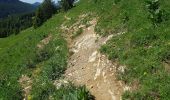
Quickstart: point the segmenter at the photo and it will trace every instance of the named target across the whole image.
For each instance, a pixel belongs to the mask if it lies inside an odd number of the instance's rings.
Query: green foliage
[[[103,9],[107,9],[109,11],[115,11],[113,12],[108,12],[104,16],[98,15],[100,16],[99,21],[96,27],[97,32],[100,34],[108,34],[108,29],[110,34],[114,34],[115,32],[124,33],[113,37],[110,41],[108,41],[106,45],[102,46],[101,51],[107,54],[111,60],[118,60],[121,65],[126,65],[124,72],[119,72],[118,77],[126,83],[130,85],[134,84],[135,80],[138,80],[140,84],[139,85],[137,90],[132,91],[128,91],[124,93],[123,98],[125,100],[153,100],[157,99],[164,100],[168,100],[170,92],[169,89],[169,81],[170,83],[169,74],[169,70],[165,68],[164,63],[168,64],[169,69],[169,58],[170,50],[169,46],[170,32],[169,28],[170,22],[168,19],[170,2],[165,0],[160,1],[156,0],[147,2],[148,5],[146,10],[146,0],[122,0],[118,3],[110,8],[105,5],[105,1],[101,0],[103,3]],[[109,0],[108,5],[113,3]],[[149,19],[148,16],[152,16]],[[154,27],[158,25],[160,27]],[[111,30],[116,29],[113,31]],[[102,12],[105,13],[107,12]]]
[[[59,90],[55,90],[57,91],[53,94],[53,97],[52,95],[53,100],[95,100],[95,98],[89,93],[90,92],[86,90],[85,86],[77,87],[76,87],[71,84],[67,86],[62,86]]]
[[[119,3],[121,0],[114,0],[115,4]]]
[[[121,25],[119,23],[123,22],[121,21],[123,20],[118,18],[121,17],[122,19],[124,16],[125,19],[125,16],[122,15],[124,14],[118,14],[119,10],[117,6],[114,6],[116,2],[117,3],[121,1],[116,1],[114,0],[106,2],[102,0],[98,0],[100,1],[96,4],[92,6],[96,6],[95,11],[100,16],[96,27],[95,26],[95,31],[99,34],[104,36],[108,34],[111,34],[120,30],[121,30],[119,26]]]
[[[64,19],[65,13],[59,13],[50,19],[46,22],[43,23],[43,25],[35,29],[34,28],[30,28],[20,32],[21,33],[15,36],[13,35],[6,38],[0,38],[0,43],[1,41],[0,48],[0,61],[1,59],[0,66],[0,99],[7,100],[19,100],[23,99],[23,92],[18,81],[19,79],[22,75],[26,75],[30,77],[33,81],[33,84],[31,93],[29,96],[29,98],[37,100],[45,99],[49,99],[50,96],[55,93],[56,90],[53,84],[53,81],[60,78],[64,72],[67,66],[68,51],[66,41],[65,41],[60,33],[59,26],[63,23]],[[37,44],[39,44],[41,40],[42,40],[46,37],[43,36],[48,36],[48,34],[51,34],[53,38],[52,39],[49,43],[50,44],[43,46],[45,47],[41,50],[37,48]],[[88,91],[84,89],[80,89],[76,88],[72,88],[72,91],[77,91],[75,93],[77,97],[81,98],[88,97],[85,95],[90,95]],[[76,17],[74,16],[79,16],[79,14],[83,12],[79,9],[79,8],[75,8],[77,9],[69,10],[76,13],[70,13],[69,16]],[[80,94],[81,96],[78,95]]]
[[[158,26],[156,25],[166,20],[166,18],[165,9],[164,11],[161,7],[160,9],[160,1],[158,0],[154,0],[150,1],[146,1],[148,10],[150,12],[150,16],[149,17],[151,20],[153,24],[153,25]]]
[[[151,30],[151,29],[147,30],[140,31],[142,32],[140,33],[135,33],[131,36],[131,40],[130,43],[132,47],[141,46],[147,46],[145,47],[150,46],[151,42],[158,40],[159,36],[158,38],[157,34],[152,31]]]
[[[18,84],[17,79],[24,73],[31,73],[31,78],[32,76],[34,82],[33,89],[31,93],[32,98],[39,99],[45,99],[52,96],[55,100],[55,98],[59,99],[68,98],[72,100],[87,97],[91,98],[91,96],[87,95],[88,93],[85,89],[72,86],[64,86],[58,90],[55,90],[52,84],[52,81],[59,78],[66,68],[67,62],[67,54],[66,43],[61,37],[61,35],[55,35],[59,33],[58,29],[64,20],[65,15],[74,20],[67,24],[71,24],[75,22],[79,15],[89,12],[91,12],[98,17],[98,22],[96,28],[97,33],[103,35],[113,34],[118,33],[124,33],[115,36],[103,46],[102,45],[101,51],[107,54],[111,60],[118,60],[121,65],[126,65],[125,71],[118,73],[118,77],[126,83],[132,85],[136,79],[140,82],[137,90],[124,92],[123,99],[136,100],[140,99],[143,100],[153,100],[157,99],[164,100],[168,100],[170,97],[170,79],[169,70],[166,69],[163,63],[169,64],[170,46],[170,28],[170,20],[162,21],[158,24],[157,21],[160,18],[164,20],[164,16],[161,12],[166,12],[165,16],[169,19],[170,9],[170,2],[167,0],[161,0],[159,4],[159,9],[163,9],[155,18],[156,22],[159,27],[153,27],[153,23],[148,16],[152,15],[151,11],[147,8],[146,10],[146,0],[115,0],[118,2],[116,4],[114,0],[99,0],[95,3],[91,0],[82,0],[78,3],[81,6],[77,6],[70,10],[66,13],[61,13],[52,18],[40,27],[36,29],[31,28],[14,37],[10,37],[6,39],[0,39],[1,44],[0,45],[1,62],[0,73],[0,85],[1,83],[0,96],[1,98],[10,100],[12,94],[12,98],[18,99],[22,98],[22,94],[20,92],[21,89]],[[36,46],[44,37],[43,36],[49,33],[54,34],[54,39],[47,47],[51,49],[45,49],[41,51],[37,51]],[[33,61],[34,67],[30,70],[27,65],[27,57]],[[37,72],[36,74],[32,73],[32,70]],[[155,12],[158,10],[152,10]],[[38,72],[35,70],[39,70]]]
[[[34,27],[35,28],[36,28],[40,26],[46,21],[50,18],[51,18],[54,13],[56,13],[56,9],[57,10],[52,1],[50,0],[44,0],[44,1],[37,10],[36,13],[34,21],[34,25],[33,23]]]
[[[38,77],[39,81],[38,79],[35,83],[34,81],[32,93],[30,94],[32,94],[31,97],[32,100],[49,100],[50,93],[51,94],[55,91],[55,87],[50,81],[49,82],[47,78],[43,79],[45,77]]]
[[[12,78],[11,79],[9,75],[8,77],[5,71],[3,76],[0,76],[0,99],[5,100],[13,100],[13,99],[17,100],[21,100],[23,98],[22,94],[22,90],[20,86],[18,85],[20,84],[16,84],[17,82],[17,80]],[[8,80],[13,80],[9,82]],[[12,74],[11,72],[10,74]]]
[[[14,100],[19,100],[23,97],[23,93],[21,93],[21,88],[18,82],[18,80],[21,76],[23,74],[29,74],[37,68],[37,64],[44,63],[41,61],[47,61],[51,56],[52,50],[54,50],[58,42],[59,44],[57,45],[62,45],[61,47],[63,52],[59,51],[60,54],[56,54],[57,58],[52,61],[56,62],[58,66],[55,66],[55,68],[59,66],[61,68],[57,68],[59,69],[66,68],[67,52],[67,48],[66,43],[60,36],[58,31],[56,31],[56,27],[60,25],[63,21],[62,17],[63,15],[61,14],[54,17],[56,17],[57,18],[53,18],[46,23],[41,27],[37,29],[35,29],[31,28],[23,31],[19,34],[16,36],[12,36],[5,38],[0,39],[1,44],[0,45],[0,61],[1,59],[0,66],[0,93],[0,98],[4,100],[10,100],[13,98],[17,98]],[[51,33],[55,39],[58,39],[58,41],[53,43],[56,43],[56,45],[49,45],[51,49],[45,48],[44,47],[44,51],[38,51],[37,46],[37,44],[49,33]],[[49,56],[45,59],[41,59],[41,55],[40,57],[36,55],[42,54],[41,52],[48,52]],[[30,70],[29,66],[27,66],[29,58],[33,63],[34,68]],[[51,77],[56,76],[56,74],[52,75],[51,75],[52,74],[54,74],[49,71],[51,76],[48,77]],[[44,67],[43,72],[46,72],[46,70]],[[36,58],[37,59],[38,57],[39,61],[37,62]],[[49,68],[51,67],[46,67]]]
[[[73,7],[74,0],[61,0],[61,5],[63,10],[66,11],[67,11]]]
[[[66,68],[67,64],[67,53],[68,51],[66,47],[66,41],[63,40],[63,38],[59,37],[58,38],[50,42],[46,47],[47,48],[53,48],[47,51],[52,53],[50,54],[52,54],[48,59],[44,60],[43,61],[42,66],[40,62],[41,68],[41,72],[37,74],[33,83],[33,88],[31,94],[31,98],[34,100],[48,100],[49,98],[49,97],[54,99],[55,100],[61,99],[66,100],[94,100],[92,95],[87,91],[85,87],[76,87],[71,84],[67,85],[69,86],[65,86],[61,87],[58,91],[55,87],[52,82],[54,82],[51,80],[54,80],[59,79],[64,72]],[[52,47],[57,47],[55,48]]]
[[[32,26],[32,22],[33,22],[32,18],[34,15],[34,13],[29,13],[25,14],[18,15],[12,16],[10,16],[6,18],[0,20],[0,38],[6,37],[10,35],[15,34],[17,35],[20,31]]]

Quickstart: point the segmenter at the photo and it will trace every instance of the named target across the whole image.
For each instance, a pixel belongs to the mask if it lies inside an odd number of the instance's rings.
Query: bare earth
[[[123,91],[125,90],[124,87],[124,86],[120,80],[119,82],[116,78],[116,68],[114,64],[110,61],[109,61],[107,57],[99,52],[99,48],[109,40],[112,36],[105,37],[101,37],[95,34],[94,28],[97,22],[96,23],[96,19],[95,19],[90,22],[93,25],[89,27],[84,29],[84,31],[81,35],[74,39],[70,47],[72,47],[70,49],[73,53],[70,58],[68,68],[66,71],[65,76],[67,80],[69,80],[78,85],[86,85],[87,87],[94,96],[95,96],[96,100],[121,100],[121,96]]]

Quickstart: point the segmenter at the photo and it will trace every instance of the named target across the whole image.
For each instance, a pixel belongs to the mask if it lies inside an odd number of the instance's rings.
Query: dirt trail
[[[95,33],[94,29],[97,22],[96,23],[96,19],[95,19],[90,22],[93,25],[89,27],[84,29],[84,32],[79,36],[73,40],[70,50],[74,53],[73,54],[70,58],[68,68],[66,71],[65,76],[67,80],[69,80],[78,85],[86,85],[87,87],[94,96],[95,96],[96,100],[121,100],[121,96],[123,91],[124,91],[123,84],[119,81],[116,78],[116,74],[115,76],[116,70],[116,68],[114,64],[110,61],[109,61],[107,57],[99,52],[99,47],[100,49],[101,45],[105,44],[107,40],[109,40],[112,36],[105,37],[100,37]]]
[[[31,78],[26,75],[22,75],[20,79],[18,81],[23,89],[24,93],[24,99],[22,100],[27,100],[28,96],[29,95],[32,88],[32,84],[33,82]]]

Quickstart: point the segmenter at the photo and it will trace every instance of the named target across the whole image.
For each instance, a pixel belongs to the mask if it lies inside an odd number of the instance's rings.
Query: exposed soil
[[[37,46],[39,49],[43,49],[45,45],[47,45],[50,41],[52,39],[52,35],[50,33],[47,37],[42,40],[41,40],[39,44],[37,44]]]
[[[29,95],[32,88],[32,82],[31,78],[25,75],[21,75],[23,76],[19,79],[19,82],[23,89],[24,93],[24,100],[26,100],[27,97],[28,99],[28,95]]]
[[[89,27],[84,29],[84,32],[79,36],[72,40],[72,44],[70,44],[70,52],[72,52],[72,54],[70,57],[68,67],[65,74],[66,79],[69,80],[78,85],[86,85],[87,87],[94,96],[95,96],[96,100],[120,100],[121,98],[122,92],[126,90],[127,88],[126,86],[125,88],[121,81],[117,80],[116,75],[116,65],[115,65],[110,61],[109,61],[107,57],[99,52],[99,48],[109,40],[113,35],[111,35],[107,37],[101,37],[96,34],[94,30],[96,23],[96,19],[93,20],[89,22],[93,25]]]

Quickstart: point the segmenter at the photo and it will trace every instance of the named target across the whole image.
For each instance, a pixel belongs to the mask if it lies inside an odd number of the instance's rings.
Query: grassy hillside
[[[66,43],[61,37],[59,33],[55,29],[62,21],[62,17],[59,21],[59,19],[55,19],[53,18],[43,26],[39,29],[35,30],[31,28],[26,30],[21,33],[21,35],[9,37],[10,38],[2,39],[0,40],[3,44],[4,43],[1,47],[0,55],[1,63],[0,71],[1,77],[1,89],[0,97],[4,97],[8,99],[8,100],[14,98],[19,99],[21,95],[19,91],[21,91],[21,90],[17,81],[22,74],[26,73],[31,75],[31,72],[37,69],[35,69],[38,64],[42,63],[42,66],[44,66],[51,62],[53,65],[52,61],[60,57],[60,63],[54,63],[58,66],[62,67],[66,67],[67,52],[67,48]],[[44,38],[48,36],[48,34],[52,34],[54,38],[47,46],[48,48],[41,51],[38,51],[37,44]],[[55,47],[60,46],[60,50],[64,49],[63,53],[56,53],[61,51],[54,51]],[[46,55],[47,57],[41,59],[39,56],[43,56],[43,53],[47,53]],[[53,22],[58,22],[58,24],[57,24]],[[14,94],[14,93],[18,93],[19,94]],[[60,16],[57,18],[60,18],[61,14]],[[36,67],[34,68],[31,67]]]
[[[40,27],[36,29],[30,28],[21,32],[21,33],[16,36],[11,36],[7,38],[1,38],[0,41],[0,61],[1,59],[0,66],[0,99],[7,100],[18,100],[23,99],[24,95],[24,91],[22,86],[19,81],[22,77],[22,76],[26,76],[30,78],[31,78],[32,84],[32,88],[30,93],[29,94],[28,99],[35,100],[45,100],[50,98],[48,97],[51,97],[56,100],[64,99],[65,98],[73,100],[76,98],[79,99],[83,98],[86,100],[90,98],[93,98],[87,90],[83,87],[76,87],[73,85],[66,85],[61,87],[58,91],[53,84],[55,80],[60,78],[64,72],[67,66],[67,62],[68,54],[67,44],[65,40],[62,36],[60,29],[61,24],[65,21],[64,16],[70,13],[68,12],[69,13],[60,13],[54,16]],[[52,37],[47,45],[43,46],[43,48],[42,49],[38,48],[38,44],[40,44],[42,40],[48,38],[49,36]],[[74,13],[74,16],[79,16],[79,15],[81,11]],[[76,7],[69,12],[75,12],[77,9]]]
[[[27,75],[33,78],[33,88],[31,98],[32,98],[36,100],[42,98],[47,98],[49,94],[43,94],[45,90],[46,91],[53,91],[54,87],[51,80],[53,80],[59,77],[63,72],[66,67],[67,63],[66,64],[67,58],[67,48],[66,41],[62,38],[58,28],[56,27],[59,27],[63,21],[63,14],[60,14],[55,16],[46,23],[41,27],[40,28],[35,30],[32,28],[26,30],[21,32],[22,33],[17,36],[12,36],[8,38],[2,39],[0,39],[1,45],[0,56],[1,54],[0,61],[1,59],[0,76],[0,89],[0,98],[6,100],[21,99],[23,95],[22,90],[18,82],[18,81],[22,74]],[[48,36],[50,34],[51,34],[53,38],[49,44],[42,50],[37,49],[37,44],[44,38]],[[41,84],[46,84],[42,87]],[[58,48],[57,50],[55,49]]]
[[[88,0],[81,0],[75,7],[66,13],[60,13],[54,16],[41,27],[37,29],[31,28],[21,32],[21,34],[3,39],[0,39],[0,99],[9,100],[15,99],[17,100],[23,98],[23,92],[18,81],[23,74],[32,78],[33,82],[33,88],[29,97],[36,100],[47,99],[52,96],[55,99],[70,98],[66,96],[76,96],[68,93],[69,90],[74,94],[80,94],[89,96],[87,91],[82,87],[78,88],[73,86],[64,86],[60,91],[56,91],[52,83],[54,79],[59,78],[66,68],[68,52],[66,41],[63,39],[62,34],[59,28],[61,24],[65,21],[64,16],[68,16],[72,19],[66,22],[67,26],[71,25],[78,20],[78,16],[85,13],[92,13],[94,17],[98,16],[98,23],[96,27],[96,32],[101,35],[105,36],[111,34],[115,35],[108,43],[101,48],[101,52],[107,54],[110,59],[122,65],[126,66],[123,72],[118,73],[118,78],[130,86],[132,86],[132,90],[124,93],[123,99],[138,100],[144,99],[145,100],[156,100],[154,99],[168,100],[170,95],[170,77],[169,73],[170,63],[170,38],[169,34],[170,30],[169,28],[170,22],[169,18],[170,10],[170,2],[167,0],[161,0],[159,4],[150,3],[143,0],[94,0],[96,1]],[[49,36],[50,33],[53,37],[49,43],[41,50],[37,49],[37,44],[43,39]],[[122,34],[116,35],[117,33],[124,33]],[[65,96],[60,94],[69,94]]]
[[[108,34],[123,33],[120,35],[114,36],[108,43],[101,48],[101,51],[109,56],[109,58],[116,62],[120,62],[118,64],[126,66],[124,72],[120,72],[117,77],[122,80],[131,86],[132,90],[125,93],[123,97],[124,99],[135,100],[141,99],[148,100],[156,100],[154,99],[168,100],[170,95],[170,84],[169,86],[170,78],[169,70],[170,66],[169,60],[170,48],[169,42],[170,36],[170,29],[169,31],[170,23],[170,9],[170,2],[167,0],[159,0],[159,3],[156,3],[156,0],[148,0],[153,2],[150,3],[143,0],[116,0],[113,6],[113,1],[109,0],[106,2],[103,0],[99,1],[103,6],[102,10],[106,10],[105,11],[104,15],[100,17],[100,19],[96,28],[99,34],[105,35]]]
[[[170,65],[169,60],[170,48],[169,41],[170,37],[169,33],[170,33],[169,27],[170,19],[170,2],[166,0],[151,0],[145,1],[147,0],[128,0],[130,1],[124,0],[97,0],[93,1],[87,0],[81,0],[81,3],[74,10],[70,11],[70,15],[74,17],[71,18],[76,19],[75,15],[80,11],[85,12],[92,12],[94,16],[98,16],[98,23],[96,27],[96,32],[99,34],[104,36],[112,34],[115,35],[106,45],[102,46],[101,51],[102,52],[108,55],[109,59],[114,60],[112,61],[121,65],[125,66],[124,71],[117,74],[118,79],[122,80],[131,87],[131,90],[124,93],[123,99],[138,100],[144,99],[145,100],[156,100],[154,99],[168,100],[169,98],[170,90],[169,92],[170,86],[169,84],[170,80],[170,76],[169,71]]]

